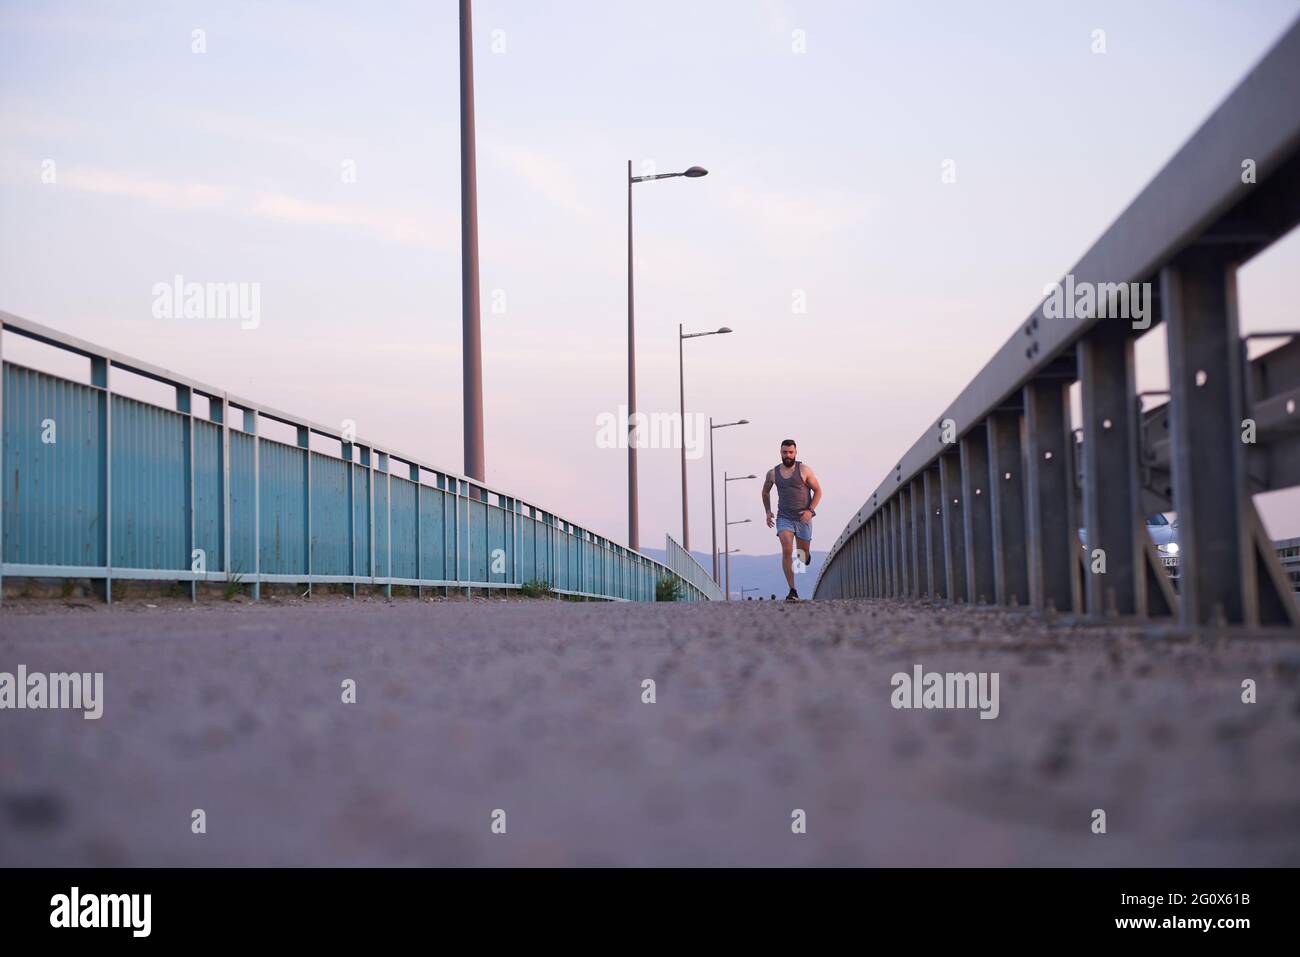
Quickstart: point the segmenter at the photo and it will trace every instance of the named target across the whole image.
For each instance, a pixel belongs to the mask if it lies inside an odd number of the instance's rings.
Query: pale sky
[[[639,408],[663,414],[677,410],[677,332],[732,326],[735,334],[687,342],[687,411],[754,423],[718,433],[718,472],[761,474],[777,461],[779,441],[792,436],[826,488],[813,548],[826,548],[888,470],[1002,343],[1300,13],[1297,2],[866,2],[479,0],[475,12],[487,481],[619,541],[626,541],[626,452],[598,446],[598,418],[626,401],[626,161],[671,172],[699,163],[710,176],[644,184],[635,188]],[[462,470],[456,3],[62,2],[0,2],[0,308],[325,424],[355,420],[359,434],[453,471]],[[188,281],[260,283],[261,323],[152,318],[153,286],[179,274]],[[1243,332],[1297,326],[1287,278],[1300,274],[1300,241],[1292,234],[1241,272]],[[641,452],[641,544],[660,548],[665,530],[681,537],[678,451]],[[753,483],[732,483],[733,544],[752,554],[775,551]],[[708,549],[708,456],[690,463],[692,547]],[[1300,535],[1298,498],[1286,492],[1265,504],[1265,520],[1274,537]],[[1142,388],[1162,384],[1161,340],[1140,344]],[[940,181],[944,160],[955,161],[956,183]]]

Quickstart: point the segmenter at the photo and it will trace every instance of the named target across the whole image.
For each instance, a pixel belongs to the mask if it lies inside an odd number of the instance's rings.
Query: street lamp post
[[[712,576],[715,583],[720,583],[719,574],[719,556],[716,539],[716,511],[715,494],[716,480],[714,468],[713,439],[713,430],[734,426],[749,424],[749,420],[744,419],[715,426],[710,416],[710,483],[711,505],[711,528]]]
[[[464,464],[465,476],[481,481],[485,480],[479,280],[478,234],[471,0],[460,0],[460,95],[462,242],[462,329]]]
[[[713,331],[684,334],[683,327],[679,322],[679,415],[681,434],[681,474],[682,496],[682,548],[689,553],[690,549],[689,539],[686,442],[685,437],[686,431],[684,401],[684,367],[683,348],[685,339],[732,333],[731,329],[725,326]]]
[[[733,549],[729,548],[722,554],[723,561],[727,563],[729,572],[729,558],[731,554],[737,554],[743,551],[738,547]],[[742,524],[745,522],[734,522],[730,524]]]
[[[628,405],[627,410],[628,472],[629,546],[633,551],[639,551],[638,489],[637,474],[637,451],[633,423],[636,411],[633,250],[632,207],[632,185],[639,182],[678,177],[698,178],[707,175],[707,170],[698,166],[693,166],[682,172],[634,177],[632,173],[632,163],[629,159],[628,164]]]
[[[741,551],[739,548],[735,549],[726,548],[725,553],[725,559],[726,573],[725,577],[727,584],[727,600],[730,600],[729,578],[730,560],[730,555]],[[732,525],[745,524],[751,522],[751,518],[728,523],[728,526]]]
[[[728,520],[728,496],[727,483],[734,481],[749,480],[757,478],[753,474],[745,476],[729,477],[724,470],[724,553],[726,558],[725,565],[725,582],[726,600],[730,602],[729,571],[730,565],[729,526],[748,523],[751,519],[740,520],[733,522]]]

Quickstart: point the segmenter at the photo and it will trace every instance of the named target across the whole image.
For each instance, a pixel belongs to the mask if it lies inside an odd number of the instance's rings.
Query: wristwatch
[[[816,516],[816,512],[810,507],[804,510],[808,511],[814,517]]]

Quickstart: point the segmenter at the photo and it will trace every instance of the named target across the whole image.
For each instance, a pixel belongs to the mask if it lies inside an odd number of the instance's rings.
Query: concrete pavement
[[[157,599],[114,605],[16,602],[0,610],[0,670],[104,672],[104,715],[95,722],[69,711],[0,710],[0,865],[1300,865],[1300,644],[1293,640],[1180,640],[1122,628],[1046,624],[1005,612],[873,602],[634,605],[511,600],[433,601],[321,598],[248,604]],[[891,674],[924,671],[998,673],[999,717],[981,720],[978,710],[902,710],[891,707]],[[1244,679],[1256,682],[1257,704],[1241,702]],[[356,681],[356,704],[341,701],[343,680]],[[190,831],[195,808],[206,814],[206,834]],[[791,833],[796,808],[806,814],[806,834]],[[1093,834],[1094,810],[1105,810],[1106,834]],[[645,679],[655,681],[655,704],[643,703]],[[505,834],[492,833],[495,811],[505,811]]]

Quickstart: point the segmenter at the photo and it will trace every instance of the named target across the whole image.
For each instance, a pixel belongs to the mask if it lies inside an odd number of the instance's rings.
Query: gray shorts
[[[782,531],[792,531],[797,539],[811,542],[812,536],[812,523],[793,520],[777,514],[775,527],[778,537]]]

